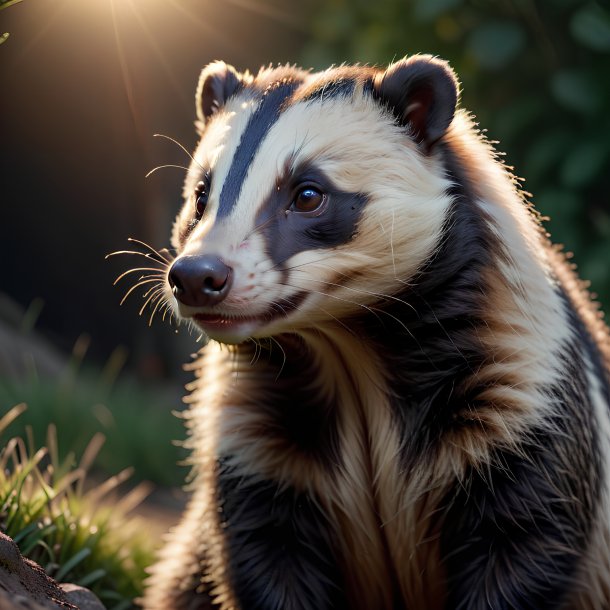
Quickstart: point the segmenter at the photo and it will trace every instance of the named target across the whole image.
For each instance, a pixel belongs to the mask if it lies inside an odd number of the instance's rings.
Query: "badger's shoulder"
[[[236,598],[249,607],[280,607],[279,599],[306,608],[343,607],[390,607],[398,600],[410,607],[518,607],[525,598],[531,608],[581,595],[580,607],[602,607],[610,570],[595,563],[608,549],[610,430],[607,331],[578,280],[551,244],[515,180],[463,110],[457,109],[459,85],[448,65],[427,55],[402,60],[386,69],[343,65],[317,74],[289,66],[262,69],[257,75],[243,74],[220,62],[203,71],[197,92],[200,139],[184,186],[185,202],[174,226],[173,243],[177,253],[164,288],[180,314],[213,338],[198,369],[189,416],[200,516],[210,534],[209,579],[227,609]],[[279,556],[292,584],[291,590],[266,559]],[[326,581],[318,573],[322,554],[330,577]],[[303,541],[308,534],[316,540],[314,553]]]

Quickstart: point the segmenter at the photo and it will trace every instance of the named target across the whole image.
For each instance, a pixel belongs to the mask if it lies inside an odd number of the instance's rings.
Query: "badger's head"
[[[453,119],[457,96],[455,76],[446,64],[428,56],[416,56],[397,62],[384,71],[366,67],[341,67],[314,74],[290,67],[262,69],[255,78],[217,61],[203,70],[197,91],[197,112],[201,138],[186,180],[184,192],[185,203],[175,223],[172,240],[178,254],[166,278],[181,317],[193,320],[209,337],[229,344],[343,321],[402,290],[432,252],[439,239],[450,197],[438,145]]]

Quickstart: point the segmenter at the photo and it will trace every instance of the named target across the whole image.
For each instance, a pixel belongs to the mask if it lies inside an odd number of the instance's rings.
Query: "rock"
[[[22,556],[15,542],[9,537],[0,532],[0,610],[105,610],[103,606],[91,591],[72,585],[60,585],[45,573],[43,569],[36,563]]]
[[[59,585],[64,592],[68,601],[76,606],[81,610],[105,610],[104,606],[96,596],[89,590],[83,587],[69,583]]]
[[[51,608],[61,608],[61,606],[44,604],[44,605],[37,602],[33,601],[31,597],[9,593],[8,593],[0,588],[0,610],[48,610]]]

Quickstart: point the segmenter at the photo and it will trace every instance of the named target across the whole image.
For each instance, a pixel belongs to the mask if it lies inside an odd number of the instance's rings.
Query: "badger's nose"
[[[213,255],[201,255],[197,256],[187,256],[179,257],[173,264],[167,277],[175,298],[185,305],[195,307],[206,307],[213,306],[221,302],[229,292],[232,280],[232,268],[228,266],[219,258]]]

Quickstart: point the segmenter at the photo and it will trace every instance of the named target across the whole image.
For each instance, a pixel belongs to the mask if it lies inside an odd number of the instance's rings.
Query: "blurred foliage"
[[[10,6],[21,2],[23,0],[0,0],[0,10],[7,8]],[[6,41],[10,34],[6,33],[2,33],[1,35],[0,33],[0,44],[1,44]]]
[[[60,582],[69,582],[90,588],[109,610],[127,610],[135,607],[134,599],[142,594],[145,571],[153,559],[153,542],[144,524],[129,517],[129,513],[149,491],[141,485],[117,501],[112,492],[131,474],[127,470],[94,486],[86,484],[87,473],[100,447],[100,434],[94,436],[85,448],[78,464],[74,454],[68,454],[63,460],[60,456],[55,426],[49,426],[45,447],[37,448],[30,428],[26,427],[24,437],[11,437],[0,449],[0,529],[15,540],[23,555],[39,563],[48,574]],[[15,419],[20,420],[26,407],[22,404],[10,409],[0,420],[0,435],[5,436]]]
[[[186,451],[171,443],[185,438],[183,422],[171,412],[177,401],[160,387],[144,387],[135,379],[117,378],[123,360],[118,352],[107,364],[104,370],[82,368],[80,348],[77,342],[71,361],[62,375],[54,379],[39,377],[34,373],[25,378],[0,379],[0,415],[17,403],[27,403],[28,409],[12,428],[31,426],[36,435],[43,435],[49,425],[54,424],[58,431],[61,460],[69,454],[81,454],[94,434],[102,433],[107,439],[96,460],[96,467],[108,474],[133,466],[135,481],[147,480],[160,485],[173,486],[184,480],[186,469],[177,464],[186,456]],[[0,430],[0,447],[8,440]],[[33,441],[39,445],[45,439],[34,435]]]
[[[345,61],[384,65],[407,54],[430,53],[448,59],[461,79],[463,90],[462,105],[472,111],[491,140],[499,140],[498,149],[506,153],[506,161],[525,182],[536,208],[551,220],[545,223],[554,241],[575,252],[580,276],[589,280],[606,310],[610,310],[610,111],[610,9],[607,2],[572,0],[503,0],[496,2],[477,0],[319,0],[312,16],[313,39],[304,52],[302,64],[318,68]]]

